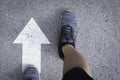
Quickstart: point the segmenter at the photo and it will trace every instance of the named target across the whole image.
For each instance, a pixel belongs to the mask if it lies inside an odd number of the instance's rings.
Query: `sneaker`
[[[64,59],[64,56],[62,51],[62,47],[65,45],[69,44],[73,46],[74,47],[75,47],[75,43],[77,31],[78,29],[77,24],[77,20],[75,14],[70,11],[65,11],[62,17],[61,24],[61,32],[59,41],[58,45],[58,49],[59,55],[61,59]]]
[[[37,70],[34,66],[30,65],[29,64],[23,73],[23,80],[39,80],[39,74]]]

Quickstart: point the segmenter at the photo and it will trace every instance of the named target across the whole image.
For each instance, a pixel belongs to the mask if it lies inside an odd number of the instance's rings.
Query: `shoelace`
[[[63,27],[63,33],[62,31],[63,35],[63,38],[67,40],[68,40],[71,39],[69,40],[73,39],[73,31],[72,27],[66,26]]]

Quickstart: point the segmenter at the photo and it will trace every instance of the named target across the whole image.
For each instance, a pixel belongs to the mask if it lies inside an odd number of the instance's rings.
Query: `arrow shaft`
[[[38,70],[39,73],[41,73],[41,46],[40,45],[38,46],[33,45],[29,44],[23,44],[23,47],[22,52],[23,50],[22,59],[22,70],[23,72],[26,66],[24,65],[28,65],[31,64],[35,66]]]

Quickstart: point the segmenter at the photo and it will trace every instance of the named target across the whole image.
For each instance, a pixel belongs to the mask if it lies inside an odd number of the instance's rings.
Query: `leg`
[[[78,27],[77,24],[77,20],[75,14],[70,11],[65,11],[65,12],[62,17],[61,24],[61,32],[59,41],[58,46],[58,50],[60,58],[64,61],[64,65],[63,74],[66,74],[64,73],[69,72],[65,75],[67,75],[67,77],[64,77],[65,80],[68,80],[72,78],[73,80],[75,79],[80,80],[78,79],[83,80],[87,80],[85,79],[93,80],[93,79],[89,77],[93,75],[92,74],[88,63],[82,55],[78,53],[75,49],[75,44]],[[78,77],[80,78],[76,78],[76,76]],[[67,74],[68,74],[70,75],[68,76]]]
[[[64,65],[63,74],[64,74],[68,71],[72,69],[72,68],[79,67],[83,69],[87,72],[89,76],[92,76],[92,74],[88,63],[81,54],[80,54],[76,51],[72,45],[65,45],[62,49],[64,56]]]

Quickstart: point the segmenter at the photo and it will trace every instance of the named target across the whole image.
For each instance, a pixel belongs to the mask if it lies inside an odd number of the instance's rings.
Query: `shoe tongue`
[[[32,80],[30,77],[26,79],[24,80]]]

